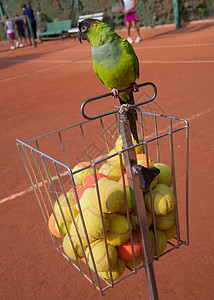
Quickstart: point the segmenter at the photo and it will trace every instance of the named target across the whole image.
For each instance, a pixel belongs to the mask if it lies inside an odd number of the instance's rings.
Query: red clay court
[[[76,38],[41,43],[35,48],[31,46],[10,51],[8,41],[0,42],[1,142],[0,236],[1,244],[0,273],[1,280],[0,299],[87,299],[101,299],[100,293],[59,255],[53,248],[28,178],[15,144],[15,139],[18,138],[23,141],[78,123],[84,120],[80,113],[80,107],[83,101],[91,97],[109,92],[101,83],[94,73],[91,62],[90,47],[86,42],[81,45]],[[140,78],[137,83],[153,81],[158,89],[157,99],[153,103],[146,105],[146,110],[188,119],[190,126],[190,163],[189,167],[190,233],[190,244],[162,257],[154,266],[158,290],[160,299],[174,300],[185,299],[213,299],[213,277],[214,253],[213,246],[214,206],[213,197],[214,191],[212,166],[214,162],[214,106],[213,102],[214,90],[214,22],[192,23],[177,30],[173,26],[145,29],[140,29],[144,42],[133,45],[140,62]],[[116,285],[114,289],[107,289],[105,299],[149,299],[148,289],[144,270],[141,271]],[[105,103],[104,111],[110,111],[115,104],[114,100]],[[99,106],[93,106],[92,114],[101,113]],[[125,38],[125,29],[118,33]],[[76,146],[76,156],[80,152]]]

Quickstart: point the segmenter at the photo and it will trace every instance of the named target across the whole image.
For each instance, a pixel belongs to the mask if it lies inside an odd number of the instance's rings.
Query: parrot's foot
[[[129,111],[130,107],[131,106],[127,103],[123,104],[122,104],[119,110],[119,113],[121,113]]]
[[[113,93],[112,97],[114,98],[118,98],[119,97],[119,93],[117,89],[115,88],[114,87],[111,91],[112,95]]]
[[[139,90],[138,86],[135,81],[132,85],[133,91],[134,92],[138,92]]]

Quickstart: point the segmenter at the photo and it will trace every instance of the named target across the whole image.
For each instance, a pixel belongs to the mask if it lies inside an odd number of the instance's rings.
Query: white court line
[[[214,63],[214,60],[182,60],[168,60],[166,61],[167,60],[160,61],[162,60],[154,61],[156,60],[152,61],[140,60],[139,63],[142,64],[174,64],[199,64]],[[79,64],[86,63],[90,63],[93,61],[85,60],[80,60],[78,61],[74,61],[74,63],[81,63]]]
[[[35,60],[31,59],[33,60],[23,59],[2,59],[1,62],[21,62],[36,63],[73,63],[73,61],[71,60]]]
[[[191,60],[193,61],[189,60],[180,60],[172,61],[174,60],[170,60],[166,61],[139,61],[139,63],[145,64],[143,63],[152,64],[205,64],[214,63],[214,60]]]
[[[16,193],[12,195],[1,200],[0,199],[0,204],[4,204],[2,203],[9,201],[7,200],[12,200],[18,197],[20,197],[24,195],[29,192],[33,191],[33,187],[31,185],[30,187],[22,191],[23,192]],[[65,172],[60,174],[61,177],[63,177],[69,174],[68,170],[67,172],[66,170]],[[58,179],[58,176],[56,175],[51,178],[53,181]],[[37,184],[39,185],[38,186],[41,187],[43,186],[43,183],[41,182]],[[44,183],[47,183],[47,180],[44,180]],[[34,185],[35,188],[37,188],[37,186],[38,185]]]
[[[32,72],[26,73],[19,75],[11,77],[10,77],[3,79],[0,80],[0,83],[3,82],[12,80],[20,78],[31,75],[31,74],[38,73],[46,71],[57,68],[65,65],[63,64],[59,64],[61,65],[57,65],[42,69],[37,70]]]
[[[2,79],[0,79],[0,83],[3,82],[20,78],[36,73],[46,71],[55,68],[63,66],[67,64],[72,64],[72,63],[76,64],[81,63],[79,64],[90,63],[91,65],[92,61],[90,60],[79,60],[75,61],[69,60],[21,60],[5,59],[7,60],[2,60],[0,61],[9,62],[26,62],[26,61],[34,63],[60,63],[60,65],[50,67],[34,71],[35,72],[24,73],[24,74],[6,78]],[[154,61],[149,61],[143,60],[145,61],[140,60],[139,63],[142,64],[210,64],[214,63],[214,60],[174,60],[160,61],[162,60]]]
[[[199,47],[214,46],[214,43],[197,43],[199,44],[194,43],[192,44],[183,44],[167,45],[163,45],[139,46],[137,47],[136,45],[136,50],[139,49],[157,49],[178,48],[186,48]],[[86,48],[82,48],[81,50],[79,49],[73,49],[70,51],[74,52],[76,52],[89,51],[90,53],[90,49]]]
[[[164,48],[162,49],[171,48],[180,48],[191,47],[189,48],[195,47],[214,46],[214,43],[199,43],[197,44],[185,44],[169,45],[163,45],[145,46],[135,48],[137,49],[160,49]]]
[[[10,200],[12,200],[22,196],[34,190],[32,189],[34,188],[30,187],[18,193],[16,193],[12,195],[7,197],[0,200],[0,204],[2,204]],[[187,121],[191,121],[197,118],[205,115],[210,113],[214,111],[214,107],[210,109],[208,109],[200,113],[198,113],[189,118],[187,118]],[[168,131],[168,127],[165,128],[159,131],[159,134],[165,133],[167,129]],[[65,173],[60,174],[60,176],[64,176],[68,175],[68,171],[63,172]],[[53,180],[59,179],[57,178],[59,177],[56,176],[52,177],[52,179]],[[154,135],[152,134],[145,137],[146,138],[150,138]],[[41,186],[44,184],[41,182],[40,181],[39,186]],[[180,122],[177,123],[173,125],[175,125],[175,126],[180,124]],[[45,182],[47,182],[46,180]]]

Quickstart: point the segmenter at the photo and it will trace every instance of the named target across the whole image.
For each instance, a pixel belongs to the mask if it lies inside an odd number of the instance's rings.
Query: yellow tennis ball
[[[158,183],[160,184],[164,184],[170,187],[172,186],[173,179],[172,176],[172,172],[171,170],[166,164],[162,163],[155,163],[154,166],[160,170],[160,172],[158,178]]]
[[[125,268],[126,264],[124,260],[118,257],[118,258],[115,264],[112,268],[111,270],[112,274],[112,279],[115,280],[122,276],[122,275],[125,270]],[[110,273],[110,271],[109,270],[105,270],[107,271],[99,272],[99,274],[100,276],[109,281],[111,280]]]
[[[119,135],[115,143],[115,147],[117,151],[121,151],[122,149],[122,137],[123,136]],[[136,147],[135,150],[136,154],[138,154],[142,152],[143,150],[143,145],[140,145]],[[133,145],[137,145],[137,143],[133,137],[132,133],[131,135],[132,137],[132,141]],[[138,134],[139,143],[143,141],[141,136],[142,135]]]
[[[114,213],[109,215],[109,221],[110,221],[109,225],[109,229],[107,233],[107,242],[115,246],[118,246],[128,241],[130,237],[128,220],[127,219],[125,215],[122,215]],[[132,231],[132,227],[130,223],[130,228]]]
[[[134,212],[131,212],[129,215],[131,224],[132,226],[132,230],[137,231],[137,220],[135,219]]]
[[[61,232],[63,236],[67,234],[68,233],[70,226],[71,222],[66,222],[66,226],[64,222],[58,220],[58,226],[56,222],[55,223],[55,228],[58,233],[59,233],[59,231]],[[66,227],[67,225],[67,229]],[[68,227],[68,231],[67,230]]]
[[[156,224],[156,228],[162,230],[166,230],[173,226],[175,223],[175,210],[173,209],[172,211],[165,215],[156,215],[155,218]]]
[[[152,200],[153,198],[154,211],[156,215],[165,215],[174,209],[175,201],[175,197],[172,191],[168,186],[161,184],[157,184],[152,190]],[[144,194],[144,198],[147,210],[148,209],[151,213],[152,211],[150,195],[150,191]]]
[[[152,224],[152,220],[153,218],[152,217],[152,213],[146,209],[146,212],[148,224],[149,228]]]
[[[129,261],[125,261],[127,266],[132,269],[134,268],[134,264],[133,260],[127,260]],[[137,257],[139,258],[135,258],[136,267],[140,265],[142,261],[142,256]]]
[[[74,218],[77,216],[78,212],[75,207],[74,204],[74,199],[73,194],[69,193],[67,193],[68,203],[64,195],[63,194],[58,198],[59,203],[56,201],[53,208],[56,218],[58,222],[58,226],[57,224],[55,224],[55,228],[59,233],[59,229],[63,235],[68,233],[65,225],[64,222],[65,219],[67,226],[72,222],[72,213]],[[64,217],[64,219],[63,220],[63,215]],[[68,204],[69,202],[69,206]]]
[[[162,230],[156,230],[157,236],[157,242],[158,254],[161,255],[159,254],[163,253],[166,248],[167,244],[167,238],[165,234]],[[151,229],[150,232],[150,236],[152,245],[153,253],[154,256],[157,256],[157,251],[155,242],[155,238],[154,233]]]
[[[83,219],[84,221],[85,227],[88,237],[90,243],[97,239],[103,238],[103,232],[102,219],[103,217],[104,230],[107,231],[109,227],[109,220],[106,214],[102,214],[102,217],[99,211],[93,206],[92,206],[85,208],[82,212],[82,218],[80,214],[76,217],[75,221],[77,228],[79,234],[83,245],[87,247],[87,239],[83,224]],[[72,223],[70,227],[70,231],[69,231],[73,241],[77,244],[80,245],[80,241],[75,227],[73,223]]]
[[[95,239],[99,239],[103,238],[103,230],[104,230],[107,232],[109,228],[109,219],[107,215],[108,214],[101,213],[100,215],[100,211],[95,208],[97,207],[93,206],[89,206],[91,207],[88,207],[82,211],[82,214],[86,229],[88,235],[93,238]],[[77,221],[77,223],[78,229],[82,232],[84,231],[82,219],[81,220],[80,214],[77,220]],[[102,220],[103,218],[104,229],[103,228],[102,224]]]
[[[77,191],[77,193],[79,197],[79,204],[81,208],[81,210],[85,210],[84,209],[93,205],[93,200],[95,196],[95,191],[94,187],[88,187],[90,188],[86,188],[83,192],[81,196]],[[79,210],[79,208],[77,202],[75,206],[77,210],[78,212]]]
[[[132,226],[132,230],[137,231],[137,220],[134,215],[134,212],[132,212],[128,215],[130,216],[130,221]],[[149,228],[152,224],[152,213],[150,212],[146,209],[147,220]]]
[[[124,202],[124,191],[120,184],[115,181],[104,178],[102,178],[98,183],[100,199],[101,203],[102,211],[105,213],[112,213],[118,211],[122,206]],[[99,204],[98,199],[97,190],[95,187],[94,198],[94,204],[97,209],[99,209]]]
[[[133,210],[132,205],[132,197],[134,197],[134,193],[132,189],[128,186],[127,188],[126,186],[126,194],[127,198],[128,210],[130,212]],[[127,213],[126,206],[126,202],[124,197],[124,202],[121,208],[116,212],[121,214],[125,214]]]
[[[177,233],[177,231],[176,224],[173,225],[168,229],[164,231],[165,234],[167,238],[167,240],[169,240],[175,237]]]
[[[105,241],[103,239],[97,240],[90,244],[93,256],[96,266],[98,272],[102,272],[108,270],[109,270],[109,266],[108,261],[106,248]],[[107,248],[108,250],[110,267],[113,268],[117,260],[117,252],[116,248],[112,245],[111,244],[107,244]],[[94,269],[91,255],[88,247],[86,250],[86,258],[89,264],[90,268]]]
[[[119,179],[120,179],[122,175],[121,171],[120,164],[115,164],[105,163],[100,167],[99,172],[107,176],[109,180],[119,181]]]
[[[76,252],[76,254],[78,258],[82,258],[84,256],[82,248],[80,245],[73,243],[74,249],[73,251],[73,249],[70,238],[68,234],[66,234],[63,240],[63,248],[66,255],[70,258],[76,260],[76,258],[75,254]],[[84,251],[86,248],[87,247],[84,247]],[[75,253],[74,252],[75,250]]]
[[[120,162],[120,158],[119,154],[116,155],[110,158],[108,158],[107,163],[112,165],[116,165],[116,166],[120,167],[121,163]],[[117,153],[121,150],[117,150],[116,148],[114,148],[109,152],[108,156],[109,154],[109,156]],[[124,157],[122,153],[121,157],[122,155],[122,161],[123,167],[125,166]]]
[[[73,175],[74,179],[76,185],[82,185],[83,183],[84,178],[90,174],[93,173],[93,168],[91,167],[90,167],[86,168],[86,169],[79,172]],[[78,171],[79,170],[90,165],[90,163],[88,162],[81,162],[77,164],[72,170],[72,172]]]

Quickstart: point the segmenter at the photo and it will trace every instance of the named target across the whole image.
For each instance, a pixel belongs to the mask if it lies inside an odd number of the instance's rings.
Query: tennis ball
[[[177,233],[177,231],[176,224],[175,224],[168,229],[164,231],[165,234],[167,238],[167,240],[169,240],[175,237]]]
[[[129,212],[131,212],[133,208],[132,207],[132,198],[134,197],[134,193],[132,189],[129,186],[127,174],[124,174],[124,178],[126,190],[127,199]],[[120,213],[125,214],[126,212],[126,207],[125,198],[124,200],[124,204],[120,210],[117,212]],[[119,183],[120,183],[122,187],[124,187],[123,184],[123,178],[121,177],[119,181]]]
[[[122,173],[121,175],[121,171],[120,164],[115,164],[105,163],[100,167],[99,172],[105,175],[106,175],[106,177],[110,179],[110,180],[119,181],[119,178],[120,180]]]
[[[72,222],[72,213],[74,218],[77,216],[78,212],[75,207],[74,205],[74,201],[73,194],[69,193],[67,193],[68,203],[63,193],[58,199],[59,203],[59,205],[57,201],[54,204],[54,205],[53,209],[58,222],[59,223],[55,225],[56,230],[58,231],[58,224],[59,226],[62,233],[62,234],[66,234],[67,232],[64,222],[65,219],[67,226]],[[63,215],[64,217],[64,219],[63,220]],[[68,204],[69,202],[69,206]]]
[[[105,213],[112,213],[118,211],[122,206],[124,202],[124,191],[120,184],[118,182],[111,180],[107,179],[103,179],[98,182],[98,184],[99,192],[102,210]],[[94,204],[99,210],[99,205],[97,192],[97,188],[95,186],[94,199],[93,197],[94,203]]]
[[[93,173],[93,168],[91,167],[90,167],[86,168],[86,169],[79,172],[73,175],[74,179],[76,185],[82,185],[83,183],[84,178],[88,175],[92,173]],[[79,170],[90,165],[90,163],[88,162],[81,162],[77,164],[72,170],[72,172],[78,171]]]
[[[128,210],[130,212],[133,210],[132,205],[132,198],[134,197],[134,193],[132,189],[130,187],[126,187],[126,194],[127,198]],[[126,214],[127,212],[126,208],[126,204],[125,197],[124,198],[124,202],[121,208],[116,212],[122,214]]]
[[[72,222],[69,228],[69,232],[72,240],[76,245],[81,245],[81,243],[82,241],[82,245],[84,246],[88,246],[88,241],[87,243],[86,235],[84,230],[80,230],[77,225],[77,231],[73,223]],[[95,237],[88,235],[89,243],[93,243],[91,242],[95,241]],[[80,222],[77,216],[77,222],[79,221],[80,224],[81,220]],[[79,237],[78,235],[79,233]],[[81,240],[81,242],[79,241]]]
[[[90,244],[93,256],[96,266],[98,272],[102,272],[110,269],[109,268],[109,267],[107,255],[105,241],[103,239],[97,240]],[[112,245],[111,244],[107,244],[107,247],[109,255],[109,260],[110,266],[112,269],[116,262],[118,257],[116,248]],[[94,269],[91,255],[88,247],[86,250],[86,258],[91,268]]]
[[[157,184],[152,190],[152,196],[154,207],[154,211],[156,215],[165,215],[174,209],[175,201],[175,197],[172,191],[168,186],[161,184]],[[150,192],[146,192],[144,195],[145,205],[146,203],[146,207],[152,214],[151,201],[150,196]]]
[[[90,174],[84,178],[83,183],[84,185],[89,186],[97,184],[95,182],[95,178],[94,173],[92,173]],[[97,172],[96,174],[97,180],[98,182],[101,178],[105,177],[103,178],[108,178],[107,176],[102,173]]]
[[[120,246],[118,249],[118,256],[123,259],[126,260],[132,260],[134,254],[135,258],[137,258],[141,255],[141,251],[139,242],[137,233],[133,231],[132,232],[132,237],[133,243],[130,242],[132,241],[129,241],[121,245]],[[132,243],[133,245],[133,253],[132,250]]]
[[[129,232],[129,226],[128,221],[125,215],[122,215],[114,213],[109,215],[109,221],[110,221],[109,225],[109,229],[106,236],[107,240],[107,242],[115,246],[118,246],[124,243],[129,240],[130,235]],[[131,228],[131,223],[130,226]]]
[[[166,164],[162,163],[155,163],[154,166],[160,170],[160,172],[158,178],[158,183],[160,184],[164,184],[170,187],[172,186],[173,178],[172,179],[172,174],[171,170]]]
[[[82,248],[80,245],[73,243],[74,249],[73,251],[73,249],[70,238],[68,234],[67,233],[63,239],[63,248],[66,255],[70,258],[76,260],[76,257],[74,251],[76,252],[78,258],[82,258],[84,256]],[[86,248],[87,247],[84,247],[84,251]]]
[[[157,238],[157,242],[158,254],[161,255],[159,254],[163,253],[166,248],[167,244],[167,238],[165,234],[162,230],[156,230]],[[156,248],[154,232],[151,229],[150,231],[150,236],[152,245],[153,253],[154,256],[157,256],[157,252]]]
[[[137,163],[141,165],[143,162],[143,164],[147,164],[147,158],[146,154],[142,153],[136,155],[137,159]],[[153,164],[154,162],[154,161],[148,154],[148,162],[149,164]]]
[[[127,174],[125,173],[124,175],[125,187],[128,187],[129,185]],[[122,175],[118,182],[119,183],[120,183],[123,188],[123,179]]]
[[[64,237],[68,232],[70,227],[71,222],[66,222],[66,226],[65,223],[63,221],[59,221],[58,219],[58,226],[56,222],[55,224],[55,228],[58,233],[59,233],[59,231],[61,232]],[[66,229],[68,228],[68,230]],[[66,227],[67,225],[67,228]]]
[[[133,258],[132,260],[126,261],[126,266],[127,266],[132,269],[133,267],[134,269],[134,265]],[[139,257],[135,259],[136,265],[136,267],[140,265],[142,261],[142,256],[139,256]]]
[[[129,215],[130,221],[132,226],[132,230],[137,231],[137,224],[135,219],[134,212],[131,212]]]
[[[112,275],[112,279],[115,280],[122,276],[122,275],[125,270],[125,268],[126,264],[124,260],[120,258],[118,258],[115,264],[111,269]],[[110,281],[111,279],[110,275],[110,271],[109,270],[105,270],[107,271],[99,272],[99,275],[105,279],[106,280]]]
[[[115,147],[117,151],[121,151],[122,149],[122,137],[123,136],[119,135],[115,143]],[[143,145],[138,145],[140,146],[135,147],[135,151],[137,155],[138,154],[142,152],[143,150]],[[137,145],[137,143],[133,137],[132,133],[131,135],[132,137],[132,141],[133,145]],[[139,143],[143,141],[141,136],[142,135],[138,134]]]
[[[82,213],[86,229],[88,236],[89,236],[95,239],[99,239],[103,238],[103,232],[102,219],[103,217],[104,229],[106,231],[108,231],[109,227],[109,219],[107,215],[103,213],[101,215],[100,212],[94,206],[90,206],[82,211]],[[84,232],[83,224],[80,216],[80,214],[76,220],[78,228],[81,232]]]
[[[94,186],[82,186],[78,191],[79,204],[81,208],[81,210],[85,210],[84,209],[93,205],[93,199],[95,196],[95,191]],[[79,208],[77,202],[75,206],[77,210],[78,212],[79,210]]]
[[[152,224],[152,213],[150,212],[146,209],[146,212],[148,224],[149,228]]]
[[[51,233],[55,236],[60,238],[61,237],[60,233],[56,230],[55,224],[56,226],[56,221],[54,215],[53,216],[53,212],[49,218],[48,222],[48,226]]]
[[[103,238],[103,230],[102,221],[100,213],[93,205],[82,210],[82,214],[85,225],[86,230],[88,237],[90,243],[97,239]],[[86,235],[84,229],[81,215],[80,214],[76,217],[75,221],[77,228],[79,234],[83,245],[86,246],[88,245]],[[77,232],[73,223],[72,223],[69,231],[73,241],[77,244],[80,245],[80,241]],[[107,231],[109,227],[109,220],[106,214],[102,214],[103,222],[104,226],[104,230]]]
[[[175,223],[175,210],[173,209],[172,211],[165,215],[159,215],[155,216],[156,226],[156,228],[162,230],[166,230],[173,226]]]
[[[116,155],[111,158],[108,158],[107,163],[112,165],[116,165],[120,167],[121,163],[120,165],[120,155],[118,154],[116,153],[118,153],[118,150],[115,148],[113,148],[109,153],[108,155],[111,156],[109,155],[117,154],[117,155]],[[121,154],[122,158],[122,162],[124,168],[125,165],[124,158],[123,154]]]
[[[131,225],[132,223],[132,230],[137,231],[137,223],[136,223],[137,221],[134,215],[134,212],[132,212],[129,214]],[[149,228],[152,224],[152,213],[151,213],[146,209],[147,220]]]

